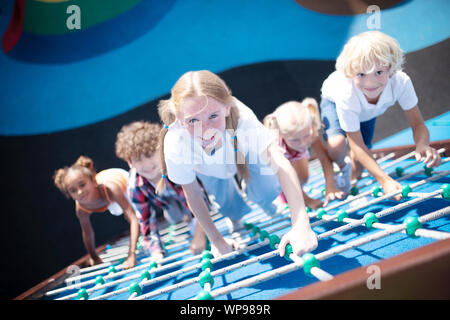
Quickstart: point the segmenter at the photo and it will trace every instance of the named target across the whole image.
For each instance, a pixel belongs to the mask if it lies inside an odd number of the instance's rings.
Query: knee
[[[340,157],[345,156],[347,149],[347,144],[345,136],[341,135],[336,135],[334,136],[329,138],[327,142],[327,150],[331,158],[335,159]]]

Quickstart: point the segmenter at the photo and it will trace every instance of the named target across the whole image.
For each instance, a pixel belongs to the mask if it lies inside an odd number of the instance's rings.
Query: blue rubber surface
[[[425,121],[425,124],[430,134],[430,141],[436,141],[448,139],[450,138],[450,111],[432,119]],[[399,146],[403,145],[414,144],[412,129],[408,128],[378,142],[373,144],[373,149],[381,148],[385,148]]]
[[[163,1],[150,0],[142,2],[132,9],[109,21],[85,30],[60,36],[40,36],[24,33],[15,48],[7,55],[0,53],[0,70],[2,78],[8,81],[0,81],[0,135],[33,135],[71,129],[109,119],[166,94],[179,76],[188,70],[203,69],[219,72],[232,68],[265,61],[299,59],[334,60],[344,44],[351,36],[367,30],[368,15],[342,16],[326,15],[308,10],[291,1],[227,1],[211,2],[206,0],[176,1]],[[422,1],[422,0],[407,1],[383,11],[381,17],[381,30],[397,39],[405,52],[410,52],[430,46],[448,38],[450,34],[450,21],[448,17],[450,2],[446,0]],[[14,2],[6,1],[0,18],[0,33],[7,29]]]

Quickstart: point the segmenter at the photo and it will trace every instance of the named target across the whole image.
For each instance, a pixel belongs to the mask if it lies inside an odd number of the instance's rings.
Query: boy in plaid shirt
[[[161,177],[158,150],[158,137],[161,129],[160,125],[142,121],[137,121],[123,126],[117,136],[115,147],[116,155],[128,163],[130,169],[130,176],[128,180],[127,193],[137,211],[145,248],[155,260],[160,261],[165,254],[159,232],[155,208],[163,209],[164,217],[171,223],[176,223],[182,221],[191,221],[192,215],[189,209],[181,186],[168,181],[167,186],[162,194],[158,195],[155,190],[155,186]],[[205,235],[197,223],[194,238],[191,244],[191,250],[195,255],[205,249]]]

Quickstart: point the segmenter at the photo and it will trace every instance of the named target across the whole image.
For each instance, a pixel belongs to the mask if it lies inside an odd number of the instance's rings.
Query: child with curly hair
[[[122,268],[127,269],[136,266],[136,245],[138,241],[139,233],[139,224],[134,209],[125,195],[128,174],[125,170],[116,168],[106,169],[97,173],[92,159],[81,155],[73,165],[56,170],[54,176],[54,182],[57,188],[68,198],[72,198],[75,202],[75,211],[80,223],[82,231],[82,238],[86,249],[90,257],[88,263],[91,265],[102,263],[101,259],[97,254],[95,250],[95,235],[90,221],[90,217],[93,212],[104,212],[108,209],[112,215],[121,215],[123,212],[126,219],[130,224],[130,242],[128,256],[122,264]]]
[[[129,197],[139,213],[139,219],[140,227],[144,241],[144,246],[148,252],[156,260],[161,260],[165,252],[161,242],[155,208],[161,209],[166,219],[171,223],[177,223],[181,221],[191,222],[196,231],[190,248],[195,255],[205,249],[205,237],[201,228],[192,221],[192,215],[187,205],[183,190],[180,186],[169,181],[161,195],[156,193],[155,188],[160,178],[160,171],[158,139],[161,128],[159,124],[151,123],[144,121],[137,121],[123,126],[117,135],[115,146],[116,156],[127,162],[130,168],[130,177],[128,181],[127,191]]]

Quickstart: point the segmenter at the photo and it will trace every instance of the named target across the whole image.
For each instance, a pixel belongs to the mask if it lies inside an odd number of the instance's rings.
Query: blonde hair
[[[368,31],[352,37],[345,45],[341,53],[336,61],[336,70],[340,71],[348,78],[354,78],[358,72],[369,73],[374,71],[376,62],[378,62],[383,66],[388,67],[390,76],[396,72],[402,70],[402,66],[404,62],[404,55],[399,45],[395,39],[379,31]]]
[[[59,190],[68,198],[70,198],[70,195],[68,191],[64,182],[65,177],[71,172],[75,171],[79,171],[86,176],[90,177],[93,180],[95,180],[96,170],[95,172],[94,164],[92,159],[86,156],[80,156],[75,163],[70,166],[66,166],[62,168],[56,170],[53,176],[54,183]]]
[[[226,129],[235,132],[237,128],[239,117],[239,111],[234,101],[231,91],[222,79],[215,74],[207,70],[201,70],[199,71],[191,71],[184,74],[177,80],[171,91],[171,98],[167,100],[161,100],[158,105],[158,113],[164,125],[160,133],[159,143],[160,145],[161,170],[162,178],[157,186],[156,191],[160,194],[164,189],[165,184],[164,180],[167,176],[167,170],[164,155],[164,137],[168,130],[168,125],[174,122],[177,114],[179,114],[181,105],[186,98],[191,98],[200,96],[204,96],[212,98],[224,104],[231,106],[230,113],[226,118]],[[246,179],[250,178],[248,167],[243,154],[239,151],[237,138],[232,139],[235,151],[235,157],[238,174],[241,179]]]
[[[317,101],[313,98],[307,97],[302,102],[294,101],[290,101],[282,104],[276,108],[274,112],[266,116],[263,122],[266,127],[279,130],[280,134],[283,135],[300,131],[311,125],[316,135],[320,129],[321,125],[319,110]]]
[[[115,146],[115,152],[117,157],[129,162],[135,159],[139,159],[143,156],[150,157],[158,151],[159,147],[158,139],[161,128],[159,124],[142,121],[137,121],[123,126],[117,135]]]

